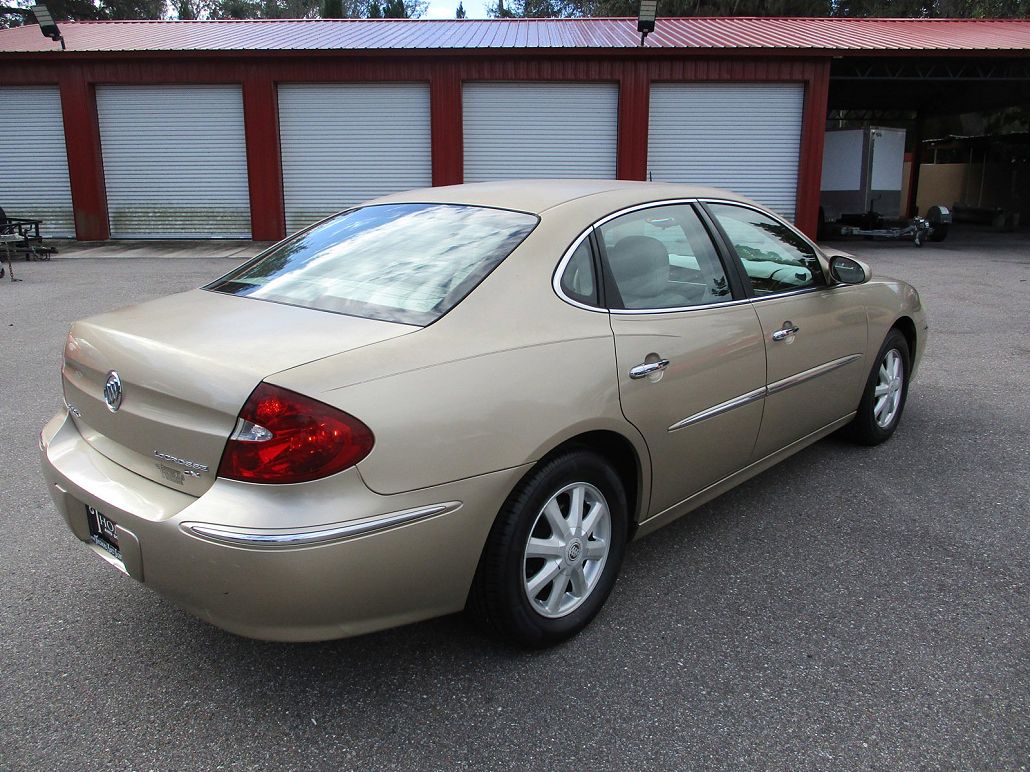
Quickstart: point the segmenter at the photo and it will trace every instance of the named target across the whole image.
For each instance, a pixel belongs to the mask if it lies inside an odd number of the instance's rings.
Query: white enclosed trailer
[[[951,219],[950,212],[943,206],[932,207],[925,218],[902,219],[902,198],[905,140],[905,130],[882,127],[867,127],[859,129],[839,129],[826,131],[823,158],[820,203],[820,238],[855,235],[887,238],[912,239],[918,247],[927,239],[939,241],[945,237]]]
[[[885,217],[896,218],[901,217],[901,198],[905,142],[905,130],[892,128],[871,127],[862,129],[830,130],[826,132],[823,157],[821,192],[821,205],[828,220],[839,220],[843,215],[862,214],[873,211]]]

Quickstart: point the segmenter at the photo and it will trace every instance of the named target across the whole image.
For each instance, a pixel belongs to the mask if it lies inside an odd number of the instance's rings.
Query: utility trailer
[[[828,130],[825,136],[820,205],[819,238],[826,239],[852,236],[906,240],[911,240],[917,247],[928,241],[942,241],[947,235],[952,218],[950,210],[942,205],[931,207],[925,217],[903,218],[901,197],[904,162],[905,130],[878,126],[868,128]]]

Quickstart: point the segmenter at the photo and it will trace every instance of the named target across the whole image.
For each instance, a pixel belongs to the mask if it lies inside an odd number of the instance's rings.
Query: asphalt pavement
[[[301,645],[258,642],[232,636],[191,617],[103,562],[70,534],[51,504],[38,468],[37,432],[60,405],[59,358],[69,322],[96,312],[194,287],[228,270],[240,258],[56,259],[47,263],[14,263],[21,283],[0,282],[0,593],[0,769],[281,769],[342,768],[455,769],[696,769],[909,768],[1026,769],[1030,755],[1030,238],[968,229],[927,247],[860,241],[837,245],[867,259],[874,271],[909,280],[919,288],[930,315],[931,339],[900,428],[889,443],[871,450],[825,439],[676,523],[630,546],[621,578],[601,615],[579,637],[554,650],[526,653],[500,645],[458,615],[351,640]]]

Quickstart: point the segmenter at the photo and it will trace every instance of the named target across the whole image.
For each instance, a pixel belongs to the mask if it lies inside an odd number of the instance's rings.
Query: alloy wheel
[[[611,514],[608,504],[600,490],[588,483],[576,482],[563,487],[548,500],[538,514],[529,535],[524,553],[523,564],[524,590],[535,612],[545,617],[554,618],[566,616],[580,606],[591,594],[600,580],[611,544]]]
[[[888,428],[898,415],[904,384],[904,369],[903,362],[900,352],[896,349],[891,349],[885,354],[878,371],[877,381],[874,390],[874,400],[873,415],[878,426],[882,428]]]

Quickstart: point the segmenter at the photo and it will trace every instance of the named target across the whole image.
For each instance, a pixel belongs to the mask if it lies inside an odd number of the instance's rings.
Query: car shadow
[[[735,551],[753,552],[762,519],[779,516],[764,505],[771,499],[780,498],[783,487],[796,491],[807,486],[814,506],[843,482],[810,472],[842,459],[848,465],[871,452],[832,436],[803,451],[669,525],[630,545],[617,587],[597,619],[573,640],[551,649],[536,651],[517,648],[481,630],[466,615],[458,614],[348,639],[313,643],[274,643],[241,638],[198,620],[162,601],[161,637],[173,636],[185,652],[198,680],[229,676],[235,689],[258,696],[274,683],[288,696],[304,693],[316,679],[320,689],[344,695],[353,691],[387,693],[412,687],[402,673],[419,680],[482,678],[492,673],[509,673],[550,661],[562,662],[579,656],[582,647],[608,647],[611,636],[647,635],[647,620],[660,630],[662,613],[675,610],[683,604],[683,588],[701,588],[698,596],[707,593],[698,615],[725,615],[717,589],[727,564],[742,558]],[[662,598],[675,598],[671,609],[662,609]]]

